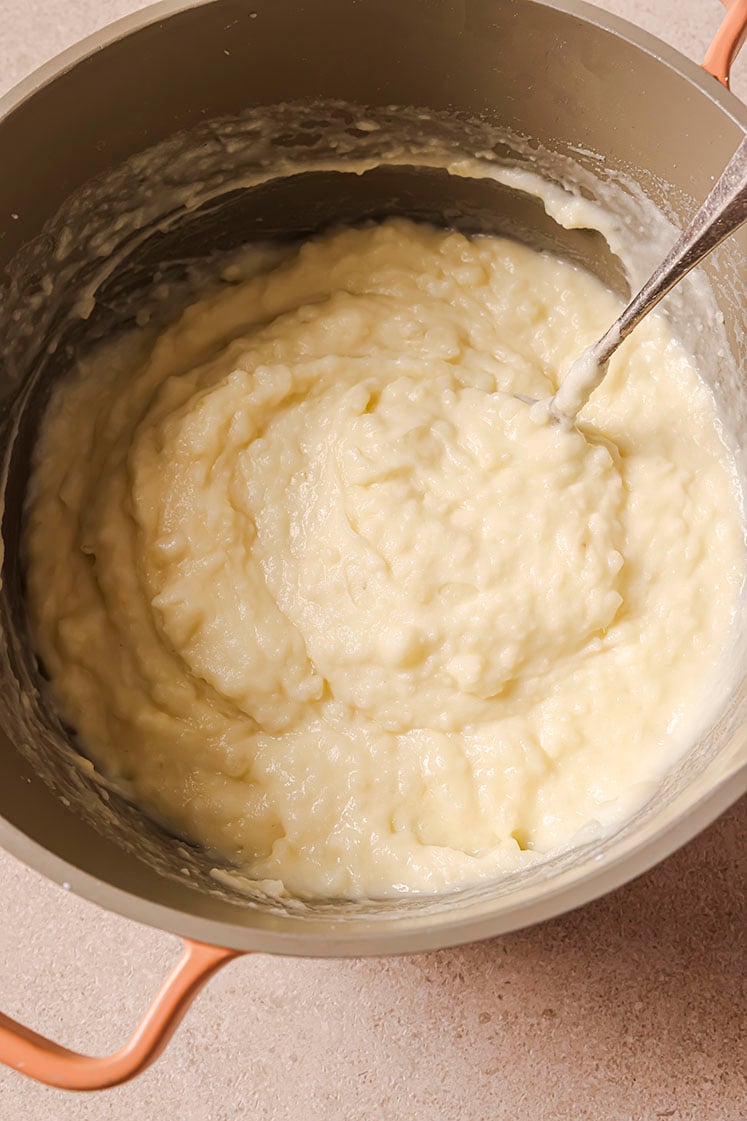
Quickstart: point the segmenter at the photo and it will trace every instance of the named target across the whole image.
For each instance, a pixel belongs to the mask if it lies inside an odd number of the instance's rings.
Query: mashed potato
[[[573,430],[536,419],[514,393],[546,397],[579,351],[606,328],[619,310],[615,298],[580,269],[504,239],[464,236],[398,220],[319,238],[267,273],[202,299],[157,338],[145,331],[89,358],[55,394],[47,413],[29,493],[26,538],[29,602],[37,644],[61,713],[96,762],[175,828],[230,860],[251,878],[277,880],[299,896],[384,896],[407,890],[432,891],[501,874],[570,844],[584,825],[613,826],[636,807],[683,746],[699,715],[726,639],[743,573],[742,529],[732,465],[718,433],[712,399],[661,318],[651,317],[625,345]]]

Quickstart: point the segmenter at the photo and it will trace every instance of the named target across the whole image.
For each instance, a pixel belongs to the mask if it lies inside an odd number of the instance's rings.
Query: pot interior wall
[[[559,228],[537,199],[492,182],[456,179],[434,169],[381,167],[358,176],[313,170],[251,188],[226,184],[207,201],[167,215],[154,204],[158,186],[152,166],[140,165],[128,181],[129,214],[140,191],[147,236],[131,237],[125,252],[113,252],[111,274],[98,278],[95,301],[84,319],[79,312],[106,256],[101,241],[62,257],[59,245],[70,222],[54,218],[68,194],[83,189],[78,213],[92,214],[98,195],[84,184],[153,144],[207,119],[293,98],[334,97],[368,106],[414,105],[534,138],[523,151],[495,153],[533,170],[532,142],[609,181],[628,176],[673,220],[681,224],[741,138],[741,126],[686,78],[640,49],[577,15],[530,2],[398,3],[381,2],[254,3],[255,20],[244,3],[220,0],[151,25],[87,58],[17,107],[0,124],[0,153],[12,153],[15,176],[0,183],[0,214],[17,213],[0,245],[5,270],[0,319],[6,346],[0,378],[0,435],[9,454],[3,523],[4,554],[0,617],[4,639],[0,693],[0,814],[19,831],[83,871],[134,895],[240,926],[358,922],[375,912],[390,923],[415,922],[435,909],[432,900],[412,900],[376,906],[320,904],[304,914],[248,902],[214,880],[215,859],[162,829],[94,775],[91,766],[72,764],[73,739],[50,712],[28,642],[19,541],[31,452],[49,388],[89,346],[126,326],[157,280],[179,283],[195,261],[255,240],[298,239],[333,225],[398,214],[470,231],[501,232],[582,263],[623,295],[627,289],[624,270],[599,233]],[[712,366],[712,384],[723,415],[735,439],[745,429],[747,391],[735,372],[744,368],[746,237],[721,248],[707,270],[724,322],[704,320],[698,345],[730,353]],[[623,843],[689,788],[719,753],[729,749],[745,718],[744,690],[729,697],[721,724],[689,754],[637,819],[620,832]],[[440,900],[438,912],[508,907],[517,893],[538,892],[548,877],[586,868],[602,851],[592,841],[571,857],[560,857],[535,871]],[[697,312],[690,298],[670,307],[675,329],[687,336]],[[288,66],[288,25],[305,51]],[[100,221],[110,226],[116,203],[106,194]],[[64,288],[64,300],[44,299],[51,285]],[[693,158],[692,136],[699,137],[698,158]]]

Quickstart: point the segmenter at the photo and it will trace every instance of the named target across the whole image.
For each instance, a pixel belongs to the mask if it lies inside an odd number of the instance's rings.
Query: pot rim
[[[682,77],[692,84],[732,120],[747,132],[747,105],[700,66],[677,49],[628,20],[608,12],[585,0],[523,0],[527,4],[554,9],[579,18],[633,45]],[[89,57],[117,41],[152,24],[189,10],[207,6],[216,0],[156,0],[156,2],[106,25],[50,58],[0,96],[0,122],[41,88]]]
[[[134,921],[189,939],[245,951],[317,957],[369,956],[416,952],[462,944],[512,932],[565,913],[595,899],[650,869],[702,831],[747,791],[747,761],[713,783],[714,787],[693,805],[684,807],[652,836],[643,836],[630,848],[571,883],[549,884],[539,899],[518,903],[505,912],[474,918],[455,909],[451,916],[441,915],[435,927],[422,919],[408,928],[407,919],[379,920],[364,930],[328,922],[326,931],[306,929],[300,920],[295,930],[273,930],[203,917],[146,899],[83,872],[0,817],[0,846],[23,863],[58,884],[97,905]],[[526,4],[551,8],[580,19],[634,46],[683,78],[747,133],[747,106],[696,63],[650,33],[583,0],[523,0]],[[161,0],[95,31],[34,70],[0,97],[0,122],[42,88],[100,50],[129,35],[185,11],[206,6],[214,0]]]
[[[457,908],[448,919],[441,915],[436,926],[424,922],[407,929],[400,919],[373,921],[365,931],[332,922],[324,932],[304,928],[302,920],[294,930],[271,930],[203,917],[148,900],[81,871],[0,818],[0,846],[30,868],[91,903],[136,922],[191,940],[241,951],[304,957],[337,958],[415,953],[461,945],[519,931],[578,908],[618,888],[657,865],[698,834],[747,793],[747,764],[742,765],[692,806],[687,807],[651,838],[643,839],[625,853],[593,869],[578,881],[553,887],[552,880],[539,898],[518,904],[506,912],[478,917],[464,916]]]

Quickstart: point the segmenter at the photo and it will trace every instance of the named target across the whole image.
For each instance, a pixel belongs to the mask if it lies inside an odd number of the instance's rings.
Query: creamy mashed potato
[[[743,575],[742,528],[731,460],[718,434],[712,399],[661,317],[650,317],[625,344],[574,430],[540,420],[512,393],[546,397],[579,352],[607,327],[619,310],[616,299],[580,269],[504,239],[466,237],[399,220],[322,237],[267,273],[199,300],[158,337],[146,330],[90,357],[55,393],[46,416],[29,491],[26,536],[29,605],[38,648],[59,710],[97,764],[173,827],[232,861],[250,878],[278,880],[300,896],[383,896],[406,890],[430,891],[501,874],[568,845],[585,825],[614,826],[642,801],[702,717]]]

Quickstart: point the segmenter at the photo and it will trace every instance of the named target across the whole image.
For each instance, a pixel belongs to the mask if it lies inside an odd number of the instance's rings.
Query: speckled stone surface
[[[747,1118],[747,900],[747,800],[743,800],[698,839],[637,882],[571,915],[520,934],[460,949],[399,959],[334,962],[252,957],[233,962],[200,996],[163,1058],[134,1083],[88,1097],[47,1089],[0,1067],[0,1121],[480,1121],[742,1121]],[[0,853],[0,1009],[69,1045],[97,1053],[116,1048],[127,1035],[178,952],[177,939],[110,915],[43,880],[7,855]],[[53,54],[102,25],[145,5],[126,0],[0,0],[0,92]],[[601,5],[646,27],[694,58],[700,58],[722,12],[717,0],[609,0]],[[747,97],[747,62],[735,69],[734,90]]]

